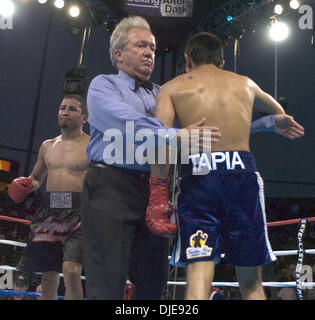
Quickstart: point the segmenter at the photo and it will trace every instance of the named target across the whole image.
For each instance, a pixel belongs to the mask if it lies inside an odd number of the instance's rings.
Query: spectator
[[[15,275],[13,281],[13,291],[27,291],[29,286],[29,279],[26,275],[19,273]],[[34,300],[34,298],[33,297],[25,296],[9,296],[7,300]]]

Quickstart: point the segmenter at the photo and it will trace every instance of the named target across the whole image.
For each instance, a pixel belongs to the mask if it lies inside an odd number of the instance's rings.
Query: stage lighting
[[[276,6],[275,4],[274,11],[277,15],[281,15],[283,13],[284,9],[282,5],[281,4],[277,4]]]
[[[71,17],[75,17],[74,18],[79,16],[80,14],[80,8],[76,5],[72,5],[69,9],[69,13]]]
[[[83,27],[80,23],[76,23],[70,22],[66,24],[66,29],[69,34],[73,37],[77,37],[81,35],[83,32]]]
[[[298,9],[300,5],[299,1],[297,0],[291,0],[290,3],[290,7],[293,9]]]
[[[66,31],[73,37],[77,37],[81,35],[83,33],[84,29],[84,21],[81,20],[83,19],[79,19],[83,16],[82,15],[78,18],[74,19],[68,19],[65,21]]]
[[[272,40],[276,41],[276,42],[285,40],[287,37],[289,33],[289,29],[287,25],[284,23],[280,23],[282,22],[274,21],[276,22],[272,23],[269,33],[269,34],[272,39]]]
[[[7,18],[8,17],[12,16],[14,12],[15,7],[14,6],[13,2],[10,0],[2,0],[0,3],[0,15]]]
[[[230,15],[225,19],[229,22],[231,22],[233,19],[234,18]]]
[[[47,3],[48,0],[39,0],[37,1],[41,4]]]
[[[64,4],[64,0],[55,0],[55,6],[60,9],[64,7],[65,3]]]
[[[63,92],[66,94],[83,94],[85,91],[85,79],[86,73],[84,68],[75,68],[71,70],[66,72],[66,77],[65,79]]]

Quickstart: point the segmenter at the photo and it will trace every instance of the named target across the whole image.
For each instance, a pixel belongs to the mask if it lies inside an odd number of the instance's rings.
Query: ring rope
[[[277,256],[287,256],[296,255],[298,254],[298,250],[285,250],[281,251],[273,251],[273,253]],[[26,247],[26,244],[21,242],[16,242],[16,241],[0,239],[0,244],[5,244],[20,247]],[[305,251],[304,249],[304,254],[315,254],[315,249],[306,249]],[[225,258],[225,254],[221,254],[221,258]],[[168,258],[170,259],[170,255]]]
[[[0,266],[0,270],[13,271],[19,271],[17,272],[22,271],[17,269],[15,267],[7,266],[3,265],[5,266]],[[41,272],[32,272],[35,274],[39,274],[39,275],[43,273]],[[86,280],[85,276],[81,276],[81,280]],[[59,273],[60,278],[61,277],[64,277],[63,273]],[[128,283],[128,280],[127,281]]]
[[[267,222],[267,225],[268,227],[279,226],[292,224],[296,224],[300,223],[301,219],[302,218],[299,218],[297,219],[283,220],[271,222]],[[309,222],[313,222],[315,221],[315,217],[311,217],[309,218],[304,218],[305,220]]]
[[[40,293],[24,291],[5,290],[0,290],[0,295],[15,296],[20,296],[37,297],[41,297],[41,295]],[[64,299],[64,296],[58,296],[59,301],[60,300]]]
[[[301,218],[297,218],[299,219],[282,220],[270,222],[267,222],[267,226],[269,227],[286,225],[293,224],[298,224],[301,220]],[[28,220],[10,217],[8,216],[0,215],[0,220],[10,221],[14,222],[18,222],[23,224],[30,225],[32,221]],[[315,221],[315,217],[310,217],[308,218],[303,218],[305,219],[309,222],[313,222]]]
[[[277,256],[285,256],[296,255],[298,254],[298,250],[285,250],[281,251],[273,251],[273,253]],[[0,239],[0,244],[5,244],[20,247],[26,247],[26,244],[21,242],[16,242],[16,241]],[[315,249],[305,249],[304,252],[304,254],[315,254]],[[225,254],[221,254],[221,258],[225,258]],[[168,258],[170,259],[170,255]]]
[[[32,223],[30,222],[32,221],[23,219],[15,218],[7,216],[0,215],[0,220],[10,221],[14,222],[18,222],[24,224],[29,225]]]
[[[296,282],[292,281],[293,282],[262,282],[262,285],[266,287],[296,287]],[[211,285],[217,287],[222,286],[235,287],[239,287],[239,283],[237,282],[212,282]],[[311,288],[315,288],[315,282],[303,282],[303,287]],[[181,282],[169,281],[168,284],[171,285],[175,285],[173,284],[180,285],[185,285],[188,283],[186,282]]]
[[[14,241],[10,240],[6,240],[2,239],[1,238],[0,243],[5,244],[6,244],[19,247],[26,247],[26,244],[24,243]]]
[[[41,297],[41,293],[24,291],[4,290],[0,289],[0,295],[13,296],[24,296],[33,297],[38,298],[36,297]],[[269,287],[295,287],[297,283],[293,282],[264,282],[263,281],[262,286]],[[229,287],[239,287],[239,283],[237,282],[213,282],[212,285],[216,287],[224,286]],[[184,282],[180,282],[168,281],[169,286],[170,285],[185,285],[188,283]],[[304,283],[305,288],[315,288],[315,283],[313,282],[311,283]],[[65,296],[57,296],[58,300],[63,300]],[[84,301],[87,298],[83,298]]]
[[[300,271],[302,266],[301,257],[303,258],[304,254],[315,254],[315,249],[303,250],[302,238],[305,228],[305,224],[302,228],[303,223],[315,221],[315,217],[285,220],[270,222],[266,223],[268,227],[278,226],[301,223],[300,230],[298,234],[298,238],[299,246],[298,250],[278,251],[273,251],[276,256],[294,255],[299,254],[298,263],[296,269],[296,282],[263,282],[261,286],[280,287],[296,287],[298,292],[299,299],[303,301],[302,287],[300,279]],[[16,218],[0,215],[0,220],[4,220],[9,221],[18,222],[23,224],[30,225],[31,221],[23,219]],[[213,282],[212,285],[215,286],[228,286],[237,287],[239,286],[238,282]],[[20,242],[0,239],[0,243],[7,244],[15,246],[24,247],[27,245]],[[168,281],[167,283],[170,285],[186,285],[186,282],[182,282]],[[307,283],[303,283],[304,288],[306,287],[315,288],[315,282],[309,282]],[[16,270],[16,268],[7,266],[0,266],[0,269],[5,270]],[[1,293],[9,291],[11,293],[12,293],[12,290],[0,290],[0,294],[13,295],[14,294]],[[37,297],[41,295],[37,293],[33,293]],[[85,277],[81,275],[81,279],[85,279]],[[223,258],[226,254],[222,254],[221,257]],[[58,274],[63,277],[62,273]],[[22,295],[23,291],[18,295]],[[301,233],[301,228],[304,230]],[[27,292],[27,294],[33,294],[28,292]]]

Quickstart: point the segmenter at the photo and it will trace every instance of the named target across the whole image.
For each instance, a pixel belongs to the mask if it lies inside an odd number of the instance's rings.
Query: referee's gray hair
[[[114,67],[117,67],[117,62],[115,56],[115,51],[124,49],[128,42],[127,34],[130,29],[135,28],[146,30],[152,33],[149,23],[143,18],[139,16],[133,16],[122,19],[120,22],[115,28],[111,36],[110,41],[110,46],[109,50],[110,56],[111,61]]]

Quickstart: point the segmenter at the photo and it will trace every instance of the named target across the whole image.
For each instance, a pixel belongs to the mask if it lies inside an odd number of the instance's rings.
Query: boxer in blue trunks
[[[258,300],[266,299],[261,282],[261,266],[275,260],[267,235],[264,201],[263,181],[257,171],[254,158],[249,149],[249,139],[254,101],[258,97],[263,103],[258,106],[257,111],[267,114],[274,114],[277,120],[289,117],[292,122],[288,129],[294,137],[304,136],[303,127],[296,123],[291,116],[286,115],[280,104],[268,94],[260,89],[258,85],[247,77],[223,70],[224,63],[222,42],[212,34],[203,32],[192,36],[188,41],[185,48],[186,68],[187,73],[179,76],[162,86],[158,94],[155,116],[170,128],[176,116],[182,128],[205,116],[207,125],[219,127],[222,136],[209,153],[203,149],[190,153],[188,161],[180,166],[179,192],[177,197],[178,233],[171,262],[176,265],[186,266],[187,285],[186,299],[209,299],[210,285],[214,277],[215,264],[219,262],[222,242],[227,261],[236,267],[236,273],[243,299]],[[151,184],[149,206],[147,212],[150,230],[154,230],[154,223],[164,236],[168,226],[164,221],[152,217],[161,217],[163,209],[168,217],[170,212],[167,196],[169,165],[151,165]],[[154,192],[158,184],[158,192]],[[165,228],[160,227],[164,223]]]
[[[207,261],[211,260],[217,263],[220,261],[220,243],[223,242],[225,246],[225,262],[239,266],[254,266],[263,265],[275,260],[268,240],[267,231],[265,227],[265,218],[262,179],[257,171],[254,158],[250,152],[242,151],[231,151],[227,152],[212,152],[203,168],[211,168],[209,173],[204,175],[197,175],[191,174],[192,171],[199,172],[197,162],[201,157],[195,157],[193,166],[182,166],[177,210],[179,221],[180,236],[173,254],[173,263],[184,266],[188,262]],[[205,158],[208,154],[200,154]]]

